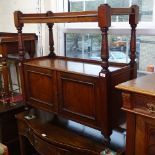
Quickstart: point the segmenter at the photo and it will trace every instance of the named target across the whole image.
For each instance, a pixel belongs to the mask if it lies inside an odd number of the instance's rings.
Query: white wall
[[[41,10],[39,10],[39,0],[24,0],[26,1],[18,0],[9,0],[11,1],[4,0],[0,0],[0,32],[17,32],[17,31],[14,25],[14,17],[13,15],[14,11],[19,10],[23,12],[24,13],[35,13],[41,11],[41,12],[45,12],[51,10],[54,12],[56,12],[57,8],[56,7],[57,0],[40,0],[41,2],[40,7],[41,5]],[[43,50],[43,55],[45,55],[49,53],[48,34],[48,29],[46,25],[47,24],[25,24],[22,31],[24,32],[31,33],[35,33],[40,36],[38,37],[42,40],[38,40],[37,51],[37,55],[40,56]],[[57,48],[57,41],[56,43],[57,36],[57,29],[55,25],[54,29],[55,39],[55,51]],[[38,32],[41,31],[40,33]]]
[[[15,10],[19,10],[23,12],[24,13],[30,12],[35,13],[37,8],[37,4],[36,2],[38,1],[34,0],[28,0],[24,1],[18,0],[13,0],[9,1],[5,0],[1,0],[0,3],[0,31],[3,32],[17,32],[17,31],[14,25],[14,18],[13,14]],[[36,25],[35,27],[34,25],[30,27],[26,26],[24,27],[23,32],[33,32],[35,31],[36,33]]]
[[[63,11],[63,0],[45,0],[44,3],[44,12],[50,11],[55,12],[61,12]],[[59,55],[61,54],[60,49],[60,47],[58,47],[59,43],[58,45],[58,40],[60,40],[59,30],[60,28],[60,24],[54,24],[53,30],[54,40],[54,45],[55,53]],[[49,35],[47,26],[45,25],[43,28],[43,39],[45,47],[44,55],[45,53],[45,55],[49,53],[49,43],[48,39]],[[61,5],[62,7],[60,7]]]

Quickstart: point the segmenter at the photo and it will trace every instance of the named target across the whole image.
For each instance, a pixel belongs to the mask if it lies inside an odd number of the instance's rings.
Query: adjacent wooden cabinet
[[[154,155],[155,153],[155,119],[153,118],[149,118],[141,116],[137,116],[136,121],[136,132],[135,147],[136,145],[135,150],[135,154],[138,155]],[[139,149],[140,148],[142,149]]]
[[[15,57],[13,58],[16,58],[16,56],[18,53],[18,34],[16,33],[4,32],[0,32],[0,40],[1,40],[0,44],[5,44],[5,45],[7,48],[7,52],[8,56],[9,54],[13,55],[12,54],[14,55],[15,53]],[[36,42],[38,38],[36,34],[34,33],[23,33],[23,41],[25,48],[25,52],[27,52],[31,58],[33,58],[35,54],[36,51],[35,46],[35,40]]]
[[[128,82],[123,83],[117,86],[118,89],[121,89],[123,98],[123,110],[125,110],[127,114],[127,130],[126,151],[126,155],[154,155],[155,153],[155,85],[154,87],[155,79],[155,74],[151,74],[146,76],[135,79]]]
[[[7,52],[8,56],[10,54],[14,54],[12,55],[16,54],[17,56],[18,52],[18,34],[16,33],[4,32],[0,32],[0,40],[1,38],[0,47],[3,44],[5,44],[7,48]],[[23,33],[23,39],[26,53],[27,51],[29,55],[32,59],[34,56],[36,51],[35,46],[35,40],[36,42],[38,38],[36,34],[34,33]]]

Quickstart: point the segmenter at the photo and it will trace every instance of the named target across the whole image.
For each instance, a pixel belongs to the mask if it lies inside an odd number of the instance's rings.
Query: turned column
[[[54,44],[53,31],[53,27],[54,23],[47,23],[47,24],[49,31],[49,49],[50,51],[49,56],[52,57],[57,55],[54,53]],[[48,11],[47,14],[48,18],[50,15],[50,17],[54,14],[50,11]]]
[[[18,66],[19,70],[20,86],[20,92],[22,93],[23,97],[23,99],[25,99],[25,95],[24,82],[24,78],[23,67],[23,63],[25,59],[25,51],[23,38],[22,33],[23,24],[22,22],[21,24],[19,20],[22,15],[22,12],[18,11],[15,11],[14,14],[14,18],[15,26],[17,30],[18,36],[18,61],[19,59]]]
[[[129,23],[131,27],[131,32],[130,47],[130,63],[132,70],[131,69],[131,74],[130,78],[132,79],[137,77],[137,64],[135,60],[136,56],[136,29],[139,19],[138,13],[139,11],[139,7],[135,5],[133,5],[132,7],[131,5],[132,12],[129,17]]]
[[[133,65],[135,64],[136,52],[136,26],[138,25],[131,25],[131,35],[130,46],[130,50],[131,54],[130,52],[130,57],[131,61],[130,59],[130,64]]]
[[[108,27],[112,26],[111,25],[111,9],[109,5],[107,4],[103,4],[98,7],[98,25],[100,28],[102,37],[101,50],[101,57],[102,63],[101,65],[102,69],[100,74],[102,75],[101,73],[106,74],[110,71],[108,69],[109,65],[109,61],[108,63],[109,56],[108,41],[108,33],[107,35]]]
[[[101,73],[104,73],[106,74],[110,71],[108,69],[109,65],[108,58],[109,60],[109,55],[108,40],[108,32],[107,34],[108,28],[106,27],[102,28],[101,29],[102,40],[101,47],[101,58],[102,62],[101,66],[102,68]]]
[[[104,103],[101,108],[104,109],[104,113],[102,117],[103,117],[103,121],[101,125],[102,127],[102,134],[103,134],[108,145],[110,141],[110,136],[112,132],[109,124],[108,115],[108,105],[107,107],[109,100],[109,93],[110,83],[109,76],[110,78],[110,73],[108,67],[109,69],[109,61],[108,63],[109,56],[108,39],[108,27],[112,26],[111,25],[111,9],[109,5],[107,4],[103,4],[98,7],[98,25],[100,28],[102,37],[101,48],[101,61],[102,59],[101,66],[102,68],[99,74],[100,82],[100,86],[101,92],[104,92],[104,97],[102,102]],[[107,127],[108,125],[108,128],[105,128],[105,123]],[[108,117],[105,117],[106,116]]]
[[[18,48],[19,60],[22,61],[24,60],[25,53],[24,50],[24,44],[22,36],[22,27],[24,26],[22,22],[21,24],[19,21],[19,19],[22,15],[22,12],[18,11],[15,11],[14,14],[14,18],[15,26],[17,30],[18,36]]]

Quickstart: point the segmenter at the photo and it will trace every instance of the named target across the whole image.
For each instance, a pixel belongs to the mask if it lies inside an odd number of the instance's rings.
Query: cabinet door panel
[[[97,108],[99,103],[97,97],[98,89],[97,84],[97,78],[90,77],[79,75],[60,72],[58,76],[59,92],[59,102],[60,106],[59,111],[61,114],[71,118],[74,120],[77,120],[81,122],[86,122],[87,124],[91,124],[95,125],[97,121]]]
[[[31,68],[27,67],[25,67],[25,72],[26,90],[27,94],[26,99],[29,105],[30,104],[32,106],[43,109],[43,110],[52,111],[57,111],[57,103],[56,88],[55,75],[56,77],[55,72],[50,70],[32,67]]]
[[[136,129],[136,144],[135,142],[136,147],[134,148],[136,148],[135,153],[137,155],[154,155],[155,153],[155,123],[153,119],[148,118],[140,116],[137,116],[136,123],[137,124]]]

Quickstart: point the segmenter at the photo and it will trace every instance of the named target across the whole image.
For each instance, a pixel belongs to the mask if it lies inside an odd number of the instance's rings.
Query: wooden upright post
[[[10,97],[9,82],[9,75],[7,63],[7,50],[5,44],[1,44],[0,42],[0,52],[1,58],[0,56],[1,61],[0,59],[2,65],[1,67],[1,71],[3,80],[0,82],[3,82],[2,87],[1,94],[2,100],[5,100],[2,102],[6,102],[6,103],[10,102]]]
[[[102,69],[101,72],[105,74],[108,72],[110,71],[108,71],[109,63],[108,61],[109,57],[108,41],[108,37],[107,35],[108,27],[110,27],[111,23],[111,9],[109,5],[107,4],[102,4],[104,5],[100,5],[98,8],[98,23],[102,33],[102,39],[101,48],[101,52],[102,66],[101,64]]]
[[[131,6],[131,7],[133,14],[130,14],[129,19],[129,23],[131,27],[131,32],[130,47],[130,53],[131,51],[130,56],[130,60],[131,58],[130,64],[132,69],[131,73],[131,77],[130,77],[131,79],[136,78],[137,75],[135,71],[137,70],[137,65],[136,60],[135,62],[136,54],[136,29],[138,22],[139,19],[137,18],[139,17],[138,14],[139,10],[138,6],[135,5]],[[134,69],[135,67],[136,69]]]
[[[54,23],[47,23],[49,30],[49,48],[50,52],[49,56],[52,57],[57,55],[54,53],[54,42],[53,31],[53,27]],[[48,11],[47,14],[47,16],[51,16],[54,14],[50,11]]]
[[[21,90],[20,90],[23,96],[23,99],[25,99],[25,95],[24,80],[23,65],[23,64],[25,57],[25,51],[24,44],[22,36],[22,28],[24,25],[24,24],[20,22],[19,18],[22,16],[22,12],[18,11],[15,11],[14,14],[14,18],[15,26],[18,32],[18,49],[19,61],[18,65],[19,69],[19,74],[20,80]]]
[[[16,28],[18,32],[18,46],[19,60],[22,61],[23,61],[25,56],[24,47],[24,43],[22,37],[22,27],[24,26],[22,22],[21,24],[19,21],[19,17],[22,16],[22,12],[18,11],[15,11],[14,14],[14,19]]]
[[[109,5],[107,4],[103,4],[98,7],[98,24],[101,30],[102,39],[101,46],[101,57],[102,61],[101,65],[102,69],[99,74],[101,90],[102,93],[103,91],[105,95],[104,96],[103,103],[106,103],[100,108],[104,109],[104,113],[102,117],[103,117],[104,121],[104,122],[108,127],[109,128],[104,128],[104,124],[100,125],[102,126],[102,131],[101,131],[104,136],[108,146],[110,142],[110,137],[111,133],[109,129],[110,128],[109,123],[108,117],[104,117],[107,116],[108,116],[108,105],[107,107],[109,100],[109,88],[110,82],[109,84],[110,78],[109,80],[110,73],[108,68],[109,66],[109,61],[108,63],[109,56],[108,39],[108,28],[110,27],[111,23],[111,9]]]

